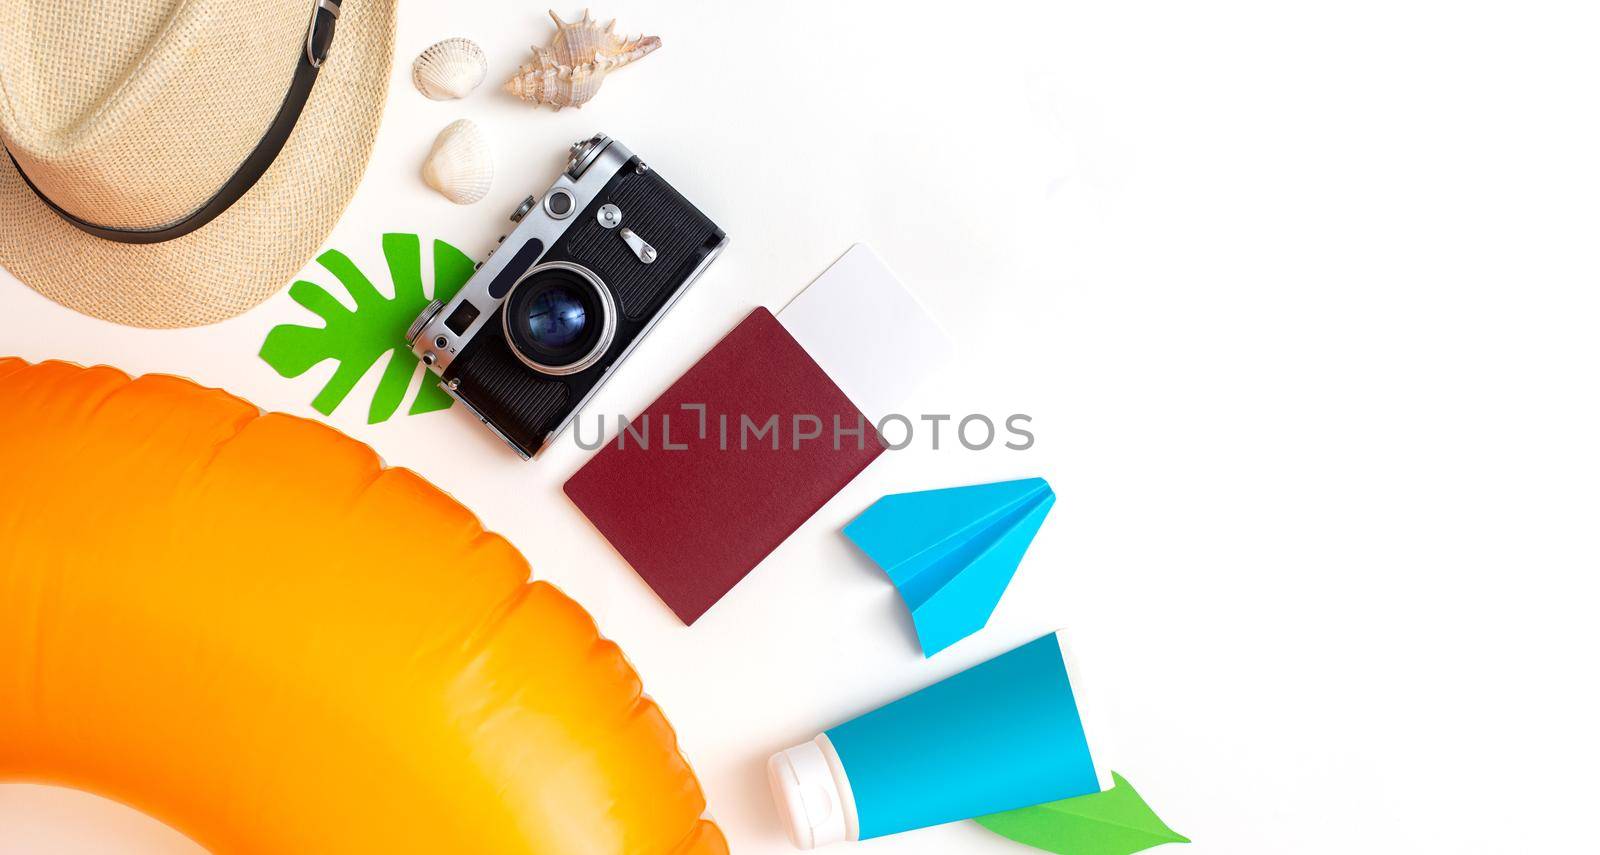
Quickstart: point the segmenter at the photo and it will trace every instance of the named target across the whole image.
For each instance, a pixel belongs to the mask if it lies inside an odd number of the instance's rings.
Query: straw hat
[[[108,321],[144,327],[181,327],[211,323],[243,313],[280,289],[317,251],[356,189],[373,143],[386,95],[394,38],[394,9],[387,0],[0,0],[0,209],[0,265],[43,295],[65,306]]]

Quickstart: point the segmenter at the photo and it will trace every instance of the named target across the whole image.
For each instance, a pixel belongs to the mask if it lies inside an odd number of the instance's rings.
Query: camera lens
[[[514,286],[504,305],[503,327],[506,338],[521,361],[542,373],[560,375],[576,373],[590,367],[606,353],[615,331],[616,313],[609,290],[590,270],[568,262],[551,262],[535,267]]]
[[[527,307],[526,321],[532,341],[544,348],[556,350],[568,347],[580,338],[587,325],[588,310],[580,296],[560,284],[540,291],[532,298]]]

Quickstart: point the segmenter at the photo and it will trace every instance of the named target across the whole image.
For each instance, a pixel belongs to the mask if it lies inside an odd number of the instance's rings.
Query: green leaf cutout
[[[1166,826],[1125,779],[1113,772],[1114,786],[1109,790],[977,818],[977,822],[995,833],[1021,843],[1060,855],[1128,855],[1166,843],[1188,843],[1188,839]]]
[[[382,236],[382,245],[395,297],[385,297],[347,256],[336,250],[327,250],[317,259],[344,287],[357,306],[352,312],[323,287],[304,280],[294,282],[289,289],[290,298],[322,319],[322,327],[282,324],[269,331],[259,355],[283,377],[297,377],[325,359],[336,359],[339,367],[311,403],[318,412],[329,416],[386,352],[390,355],[368,410],[368,424],[383,422],[397,412],[418,362],[405,340],[405,331],[430,301],[423,291],[419,237],[415,234],[390,233]],[[475,271],[474,263],[465,253],[443,241],[433,241],[434,299],[449,300]],[[426,377],[408,412],[413,415],[447,409],[453,401],[430,377]]]

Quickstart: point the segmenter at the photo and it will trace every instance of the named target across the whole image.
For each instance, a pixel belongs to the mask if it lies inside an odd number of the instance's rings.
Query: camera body
[[[528,197],[511,217],[517,224],[450,301],[430,303],[408,331],[408,341],[422,362],[441,379],[443,387],[526,459],[536,455],[563,430],[614,369],[726,245],[726,234],[627,148],[602,134],[571,146],[567,168],[541,198]]]

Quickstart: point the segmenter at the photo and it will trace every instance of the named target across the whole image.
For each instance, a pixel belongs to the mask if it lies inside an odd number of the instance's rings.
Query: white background
[[[589,413],[636,413],[754,305],[778,308],[854,241],[869,241],[959,341],[963,355],[912,406],[931,412],[1032,413],[1038,444],[1027,452],[915,448],[882,457],[691,630],[680,625],[559,492],[586,456],[567,439],[538,463],[519,463],[461,409],[365,425],[376,369],[329,421],[450,491],[600,617],[672,719],[737,852],[787,853],[762,776],[765,757],[824,728],[1058,626],[1067,629],[1111,723],[1109,759],[1192,844],[1189,853],[1546,852],[1590,848],[1596,791],[1594,572],[1600,568],[1600,290],[1600,123],[1595,108],[1600,10],[1591,4],[1470,2],[966,4],[616,2],[595,14],[664,38],[664,49],[614,77],[582,112],[529,109],[493,88],[552,28],[537,4],[506,2],[405,3],[388,113],[365,182],[329,243],[381,272],[380,232],[415,231],[485,253],[518,200],[550,182],[569,142],[601,129],[628,143],[728,230],[733,244],[591,405]],[[1036,475],[1049,477],[1060,499],[987,629],[925,662],[891,587],[838,529],[882,493]],[[207,329],[155,332],[116,327],[57,308],[8,278],[0,281],[1,351],[185,375],[301,416],[333,365],[285,381],[254,355],[270,326],[311,318],[282,294],[245,316]],[[499,175],[487,201],[458,209],[420,185],[416,170],[437,129],[463,115],[481,123],[495,142]],[[106,830],[54,795],[0,787],[0,852],[63,851]],[[410,88],[410,58],[437,38],[477,38],[491,54],[491,82],[463,102],[430,103]],[[854,846],[875,853],[1025,853],[966,822]],[[304,276],[334,286],[313,263]]]

